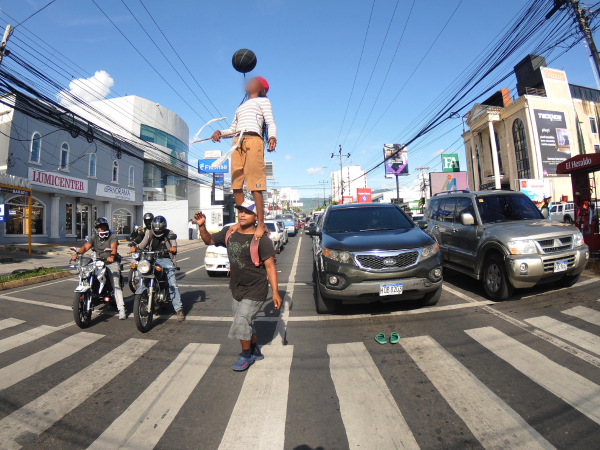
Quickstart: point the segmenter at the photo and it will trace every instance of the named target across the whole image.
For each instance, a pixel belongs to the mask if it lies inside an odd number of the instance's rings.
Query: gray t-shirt
[[[105,251],[104,250],[111,247],[111,243],[118,243],[116,234],[111,233],[107,239],[101,239],[96,233],[87,240],[92,245],[92,251],[96,251],[96,257],[104,261],[111,255],[111,252]]]

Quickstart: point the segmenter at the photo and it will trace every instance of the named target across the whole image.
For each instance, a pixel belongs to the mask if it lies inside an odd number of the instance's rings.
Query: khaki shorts
[[[263,139],[257,136],[243,137],[241,145],[238,145],[231,158],[232,174],[231,188],[241,190],[245,179],[247,191],[266,191],[266,172],[264,160],[264,144]],[[235,137],[234,144],[239,140]]]
[[[254,320],[265,302],[266,301],[256,301],[248,299],[239,300],[233,299],[232,308],[233,322],[228,335],[230,339],[249,341],[251,340],[251,336],[257,332],[254,325]]]

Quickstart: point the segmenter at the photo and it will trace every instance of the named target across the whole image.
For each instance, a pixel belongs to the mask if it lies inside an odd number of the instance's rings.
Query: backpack
[[[264,263],[260,261],[259,252],[259,240],[253,239],[252,240],[250,246],[251,259],[255,266],[265,265],[264,264]],[[227,245],[229,237],[233,234],[230,228],[228,230],[225,237],[225,243],[227,247]]]

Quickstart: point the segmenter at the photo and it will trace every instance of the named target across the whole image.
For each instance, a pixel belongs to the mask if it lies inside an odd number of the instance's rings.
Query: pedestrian
[[[196,231],[197,226],[193,219],[189,219],[188,228],[188,230],[189,240],[193,240],[193,233],[195,229]]]
[[[254,237],[256,231],[257,207],[255,203],[247,201],[241,205],[237,205],[239,225],[234,233],[228,225],[220,231],[211,235],[206,229],[206,216],[201,212],[195,213],[195,219],[201,233],[202,238],[206,245],[223,246],[227,248],[230,265],[230,287],[233,299],[232,304],[233,321],[228,337],[231,339],[240,340],[242,351],[238,359],[232,366],[233,371],[244,371],[256,361],[264,358],[257,344],[257,334],[254,324],[254,320],[267,299],[269,282],[271,286],[273,302],[276,310],[280,308],[282,301],[278,291],[278,281],[275,263],[275,252],[271,239],[264,233],[257,242]]]
[[[266,172],[264,160],[264,148],[267,143],[269,152],[274,151],[277,143],[276,132],[276,127],[273,116],[271,103],[266,95],[269,90],[269,83],[263,77],[255,77],[247,82],[245,88],[246,96],[236,111],[232,124],[228,129],[220,131],[216,130],[212,136],[212,142],[220,142],[221,136],[237,132],[243,132],[243,138],[232,155],[231,159],[232,173],[231,187],[233,190],[236,206],[242,205],[244,201],[243,185],[245,180],[247,190],[252,192],[256,208],[258,222],[256,227],[255,238],[259,239],[266,233],[266,227],[264,223],[264,204],[263,193],[266,189]],[[237,231],[239,224],[232,228]],[[233,145],[237,142],[239,138],[235,138]]]

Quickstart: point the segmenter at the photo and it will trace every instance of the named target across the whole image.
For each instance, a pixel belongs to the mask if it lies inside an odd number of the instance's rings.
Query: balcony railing
[[[543,97],[547,97],[545,89],[541,89],[533,88],[526,87],[526,95],[533,95]]]

